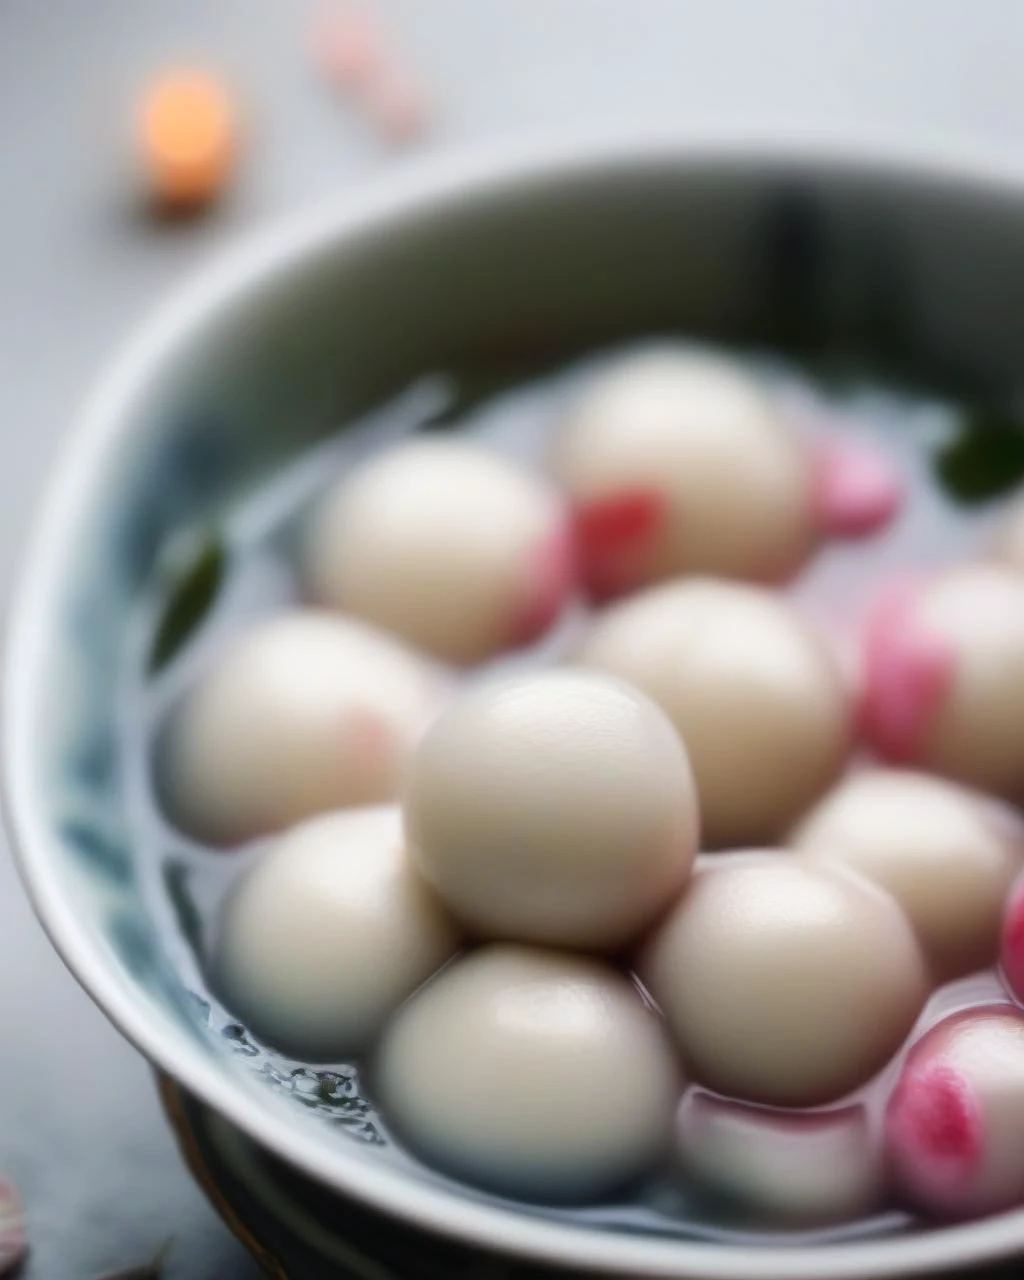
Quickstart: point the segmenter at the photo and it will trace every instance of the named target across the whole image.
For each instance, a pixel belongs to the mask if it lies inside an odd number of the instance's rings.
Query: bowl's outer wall
[[[1018,370],[1024,315],[1024,196],[1011,186],[973,187],[946,175],[783,160],[750,161],[669,155],[525,171],[417,201],[399,201],[375,217],[330,223],[268,269],[215,296],[115,395],[99,395],[91,418],[116,415],[69,457],[84,473],[69,483],[76,499],[49,519],[49,561],[29,561],[22,599],[28,619],[12,642],[7,733],[9,806],[31,889],[45,922],[88,986],[135,1038],[193,1086],[220,1077],[215,1104],[232,1098],[233,1118],[251,1128],[255,1107],[268,1116],[283,1105],[256,1084],[225,1040],[206,1031],[203,1006],[185,990],[140,892],[117,755],[118,688],[127,637],[161,549],[182,524],[205,522],[277,464],[425,372],[553,358],[631,336],[677,332],[702,338],[782,346],[816,357],[857,348],[879,362],[956,387],[1011,389]],[[747,1276],[832,1274],[876,1275],[886,1246],[863,1246],[863,1263],[852,1263],[852,1249],[771,1260],[676,1244],[674,1255],[638,1241],[629,1274]],[[338,1185],[384,1205],[405,1207],[398,1191],[368,1174],[376,1152],[347,1144],[324,1125],[309,1124],[288,1154]],[[577,1245],[566,1230],[547,1241],[554,1259],[580,1257],[616,1274],[622,1241]],[[531,1241],[508,1214],[506,1244],[544,1251],[540,1234]],[[33,596],[33,567],[50,580],[47,594]],[[285,1121],[280,1115],[256,1135],[268,1141]],[[440,1202],[423,1200],[416,1211],[422,1221]],[[462,1230],[438,1213],[438,1226]]]

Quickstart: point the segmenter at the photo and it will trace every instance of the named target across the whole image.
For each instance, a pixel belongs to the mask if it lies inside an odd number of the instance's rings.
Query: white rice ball
[[[852,738],[852,713],[847,687],[836,659],[819,636],[783,601],[765,590],[711,579],[693,579],[656,586],[603,612],[579,654],[583,664],[634,683],[666,712],[687,748],[698,788],[704,849],[773,844],[837,778],[847,758]]]
[[[299,610],[260,623],[231,642],[191,688],[171,718],[159,750],[159,781],[170,816],[190,833],[213,844],[231,844],[281,830],[317,812],[394,800],[411,751],[442,702],[443,686],[435,671],[395,641],[361,624],[311,610]]]
[[[212,967],[215,986],[232,1012],[260,1038],[294,1056],[313,1061],[333,1061],[368,1048],[393,1010],[453,954],[459,941],[456,928],[414,870],[406,853],[398,809],[383,807],[317,816],[275,841],[231,890],[220,915]]]
[[[813,1106],[830,1102],[866,1083],[900,1047],[921,1010],[930,987],[925,962],[908,921],[891,897],[867,881],[846,871],[780,855],[719,858],[695,871],[688,890],[655,935],[641,961],[640,972],[667,1017],[689,1069],[700,1082],[734,1098],[781,1106]]]
[[[404,444],[367,460],[341,479],[328,495],[307,541],[305,575],[317,602],[361,617],[447,662],[469,665],[538,639],[556,620],[572,588],[573,562],[567,514],[560,496],[542,479],[477,446],[453,440],[427,439]]]
[[[686,881],[697,847],[697,803],[685,752],[665,715],[638,690],[597,673],[561,670],[483,684],[459,696],[432,726],[414,757],[405,798],[406,830],[418,866],[448,906],[476,935],[575,948],[612,949],[630,941],[672,901]]]
[[[615,969],[595,960],[518,946],[492,945],[455,962],[401,1009],[385,1035],[376,1063],[376,1086],[388,1120],[417,1153],[446,1171],[488,1188],[528,1198],[584,1200],[600,1196],[651,1170],[668,1148],[680,1080],[672,1050],[659,1018],[644,1005],[637,990]]]

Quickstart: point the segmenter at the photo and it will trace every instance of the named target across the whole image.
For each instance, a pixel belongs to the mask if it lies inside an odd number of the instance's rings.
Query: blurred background
[[[1016,0],[511,0],[384,0],[372,10],[400,53],[416,90],[418,117],[369,119],[310,53],[320,8],[290,0],[0,0],[0,590],[6,603],[32,505],[82,397],[101,362],[172,285],[245,233],[310,203],[355,191],[385,171],[467,143],[485,146],[581,129],[751,126],[864,132],[908,143],[952,142],[1021,157],[1024,152],[1024,6]],[[237,1280],[261,1274],[192,1185],[160,1109],[151,1073],[76,988],[33,921],[4,850],[0,870],[0,1173],[13,1179],[25,1202],[32,1255],[22,1274],[30,1280],[90,1280],[125,1275]],[[189,219],[154,217],[132,143],[139,103],[161,72],[196,65],[222,76],[244,125],[237,166],[216,205]],[[167,1245],[160,1269],[147,1265]]]

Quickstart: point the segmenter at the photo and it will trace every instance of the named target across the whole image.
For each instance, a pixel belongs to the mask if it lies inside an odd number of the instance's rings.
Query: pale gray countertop
[[[29,512],[47,467],[59,461],[59,441],[100,361],[173,282],[239,233],[335,190],[354,189],[393,163],[313,79],[304,56],[304,6],[292,0],[0,0],[0,589],[5,599]],[[1024,4],[1009,0],[603,0],[397,0],[382,5],[438,95],[441,122],[431,147],[548,134],[561,127],[771,122],[881,131],[907,141],[945,138],[1024,154]],[[145,1262],[170,1235],[176,1241],[166,1273],[180,1280],[242,1280],[258,1273],[191,1184],[162,1120],[149,1071],[89,1003],[49,950],[4,856],[0,861],[0,999],[4,1030],[0,1058],[0,1168],[15,1177],[27,1201],[34,1251],[29,1280],[86,1280]],[[191,55],[230,69],[248,98],[254,144],[241,181],[219,214],[191,226],[155,227],[136,213],[121,153],[135,86],[151,68]]]

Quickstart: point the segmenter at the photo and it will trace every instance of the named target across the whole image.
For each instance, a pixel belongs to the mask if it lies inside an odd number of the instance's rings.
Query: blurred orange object
[[[148,89],[141,105],[140,134],[142,153],[153,194],[163,204],[175,207],[198,207],[210,202],[222,191],[236,159],[238,124],[235,104],[226,86],[212,74],[191,70],[174,70],[161,75]]]

